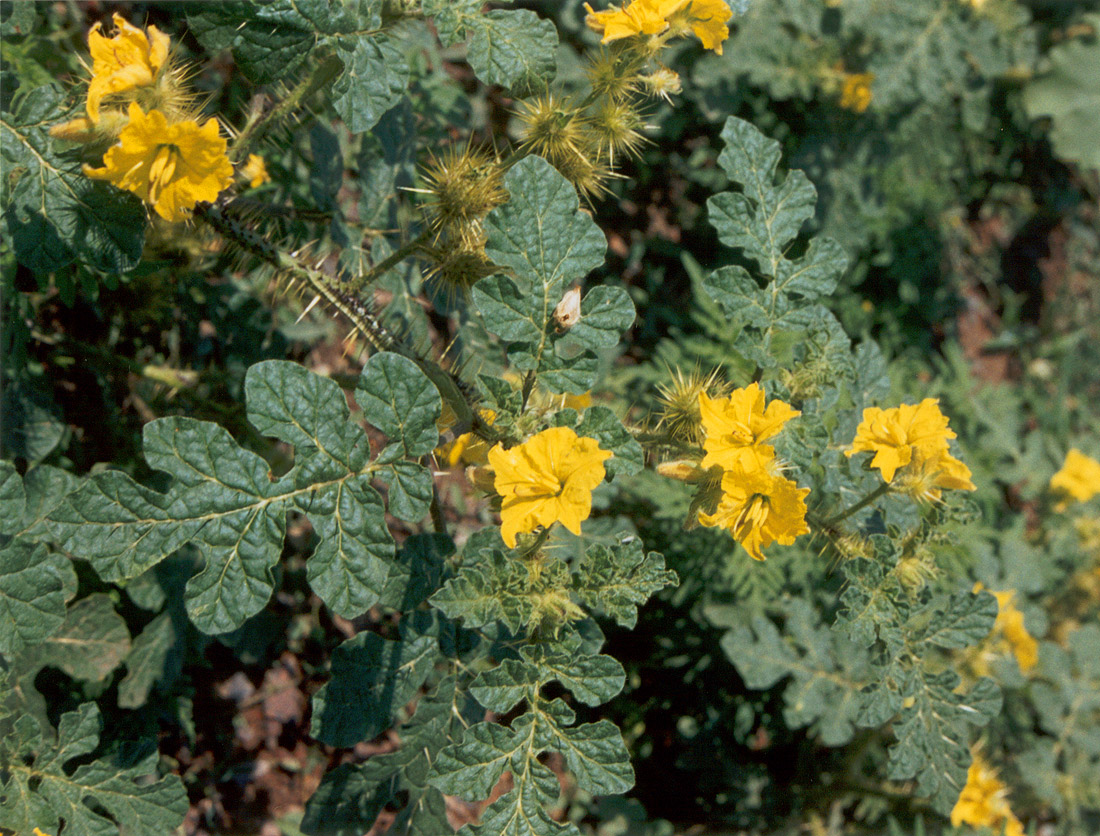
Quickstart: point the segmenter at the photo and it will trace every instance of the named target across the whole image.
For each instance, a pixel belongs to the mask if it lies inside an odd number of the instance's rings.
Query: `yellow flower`
[[[591,514],[591,493],[605,477],[603,462],[613,454],[600,448],[596,439],[580,437],[570,428],[558,427],[542,431],[522,444],[507,450],[499,444],[489,451],[489,461],[495,472],[494,487],[503,500],[501,534],[508,547],[515,547],[517,534],[559,522],[576,535],[581,533],[580,523]]]
[[[761,442],[777,434],[786,422],[801,414],[785,403],[774,399],[765,409],[765,392],[755,381],[747,387],[735,390],[727,397],[711,399],[703,390],[698,395],[700,416],[705,434],[703,467],[719,466],[728,471],[738,464],[749,470],[763,465],[774,456],[774,448]]]
[[[939,502],[942,489],[955,490],[975,490],[976,486],[971,480],[971,473],[968,467],[944,449],[929,456],[918,450],[913,453],[910,463],[898,473],[894,483],[899,491],[910,495],[919,501],[928,502]]]
[[[997,598],[999,609],[998,615],[993,628],[993,635],[1001,635],[1016,660],[1021,671],[1026,673],[1034,668],[1038,662],[1038,642],[1026,630],[1023,614],[1014,604],[1015,592],[1011,590],[991,593]]]
[[[633,0],[621,8],[612,7],[606,11],[596,12],[586,3],[587,15],[586,22],[589,27],[603,36],[602,44],[638,35],[658,35],[670,29],[673,36],[692,31],[706,48],[722,54],[722,43],[729,35],[727,22],[733,14],[725,0]]]
[[[220,192],[232,183],[233,169],[226,155],[227,140],[220,136],[216,119],[210,118],[202,126],[191,120],[170,124],[161,112],[154,110],[146,114],[137,103],[130,103],[129,122],[120,135],[118,143],[106,152],[103,168],[95,169],[85,165],[84,172],[90,178],[106,180],[118,187],[132,192],[151,205],[160,216],[170,221],[183,221],[198,201],[214,201]]]
[[[1100,492],[1100,462],[1086,455],[1074,448],[1067,453],[1063,466],[1050,480],[1050,490],[1080,502],[1087,501]],[[1069,504],[1067,500],[1059,504],[1063,508]]]
[[[840,100],[840,106],[856,113],[864,113],[867,109],[872,100],[872,92],[871,85],[874,79],[874,73],[845,73]]]
[[[762,549],[776,542],[785,545],[791,545],[799,535],[809,533],[805,518],[807,510],[804,499],[811,492],[808,488],[800,489],[795,482],[760,467],[748,470],[738,464],[723,474],[721,485],[723,494],[714,515],[699,512],[698,519],[701,524],[708,527],[719,526],[729,529],[732,536],[757,560],[765,560]]]
[[[593,402],[591,392],[586,392],[579,395],[567,394],[562,394],[562,407],[574,409],[580,412],[591,406]]]
[[[245,164],[241,169],[241,173],[249,182],[249,188],[256,188],[272,180],[267,170],[263,157],[257,154],[250,154]]]
[[[92,74],[87,97],[87,111],[93,122],[99,119],[100,103],[105,96],[152,84],[157,74],[167,61],[170,43],[169,37],[150,24],[146,32],[130,24],[116,12],[112,17],[118,33],[108,38],[101,33],[101,23],[96,23],[89,32],[88,44],[93,62]]]
[[[963,484],[965,489],[973,489],[968,468],[948,453],[948,440],[957,436],[948,427],[948,418],[939,410],[938,399],[927,398],[917,405],[904,404],[896,408],[886,409],[875,407],[866,408],[851,447],[845,454],[849,457],[861,451],[873,451],[875,455],[870,465],[879,469],[885,482],[892,482],[898,470],[916,461],[913,470],[928,474],[938,468],[942,473],[942,483],[938,487],[953,487]]]
[[[624,38],[642,34],[649,35],[659,34],[668,28],[667,18],[670,13],[685,4],[688,0],[634,0],[621,8],[612,7],[606,11],[595,12],[587,2],[585,6],[588,13],[585,20],[588,27],[603,35],[602,43],[607,43]]]
[[[979,755],[975,755],[968,772],[967,782],[950,816],[952,826],[957,827],[963,823],[978,827],[988,827],[1005,836],[1023,836],[1024,830],[1021,823],[1012,812],[1006,798],[1007,788],[994,771]]]
[[[38,828],[35,827],[32,836],[51,836]]]
[[[723,51],[722,44],[729,36],[728,21],[733,14],[724,0],[692,0],[686,10],[686,21],[705,49],[710,49],[721,55]]]
[[[434,452],[437,459],[448,467],[452,468],[460,464],[465,465],[484,465],[488,460],[490,443],[471,431],[460,435],[452,442],[439,446]],[[478,411],[482,420],[491,425],[495,419],[496,415],[495,411],[488,409],[483,409]],[[454,423],[453,417],[449,423]]]

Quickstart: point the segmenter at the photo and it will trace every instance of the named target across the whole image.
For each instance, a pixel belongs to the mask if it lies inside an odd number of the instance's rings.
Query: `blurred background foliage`
[[[996,756],[1018,815],[1066,836],[1100,833],[1100,668],[1100,546],[1087,513],[1057,515],[1045,487],[1070,446],[1100,455],[1100,4],[1084,0],[750,0],[719,56],[685,41],[669,59],[684,80],[682,94],[651,108],[646,148],[589,207],[611,243],[603,280],[628,288],[640,315],[628,339],[606,358],[605,384],[619,409],[642,421],[672,369],[721,368],[735,381],[742,368],[723,319],[700,288],[704,274],[738,260],[706,222],[706,199],[729,185],[716,162],[725,117],[741,116],[781,143],[784,167],[804,169],[820,194],[812,229],[840,240],[850,265],[829,305],[853,337],[875,338],[887,358],[889,402],[939,396],[980,489],[928,545],[931,577],[967,575],[993,589],[1015,589],[1029,632],[1043,639],[1040,674],[1027,678],[1001,658],[1005,708],[983,743]],[[743,663],[725,652],[722,639],[760,615],[784,626],[808,617],[805,647],[788,631],[784,643],[829,670],[844,670],[848,650],[820,624],[833,622],[848,573],[797,547],[752,564],[728,537],[682,527],[690,495],[648,471],[627,487],[597,495],[601,526],[631,521],[650,548],[663,552],[682,582],[642,609],[637,629],[608,628],[608,652],[627,666],[627,691],[599,712],[623,728],[639,780],[628,801],[573,798],[572,814],[601,834],[746,831],[756,833],[939,833],[941,819],[873,778],[886,743],[877,729],[833,737],[811,712],[791,709],[787,677],[766,688],[748,688]],[[181,414],[217,421],[272,462],[281,455],[243,420],[243,372],[260,359],[293,359],[336,377],[356,370],[332,322],[279,295],[267,273],[215,248],[203,233],[151,227],[139,266],[120,274],[83,265],[36,273],[15,262],[9,233],[0,244],[3,306],[4,456],[84,474],[109,463],[156,483],[140,453],[140,427],[153,417]],[[157,583],[117,592],[82,574],[81,591],[116,596],[134,634],[152,627],[170,637],[175,661],[156,682],[116,684],[129,721],[162,728],[160,753],[184,772],[192,800],[191,832],[218,833],[226,821],[246,829],[275,814],[250,788],[260,754],[289,777],[268,794],[294,809],[309,793],[309,771],[335,757],[325,746],[305,743],[300,708],[266,744],[231,732],[273,670],[292,670],[303,692],[316,687],[342,628],[310,595],[303,576],[309,533],[296,540],[292,528],[275,605],[234,633],[211,640],[194,632],[171,607],[154,617],[190,572],[186,553],[163,568]],[[474,78],[461,43],[446,47],[412,29],[395,43],[409,65],[409,92],[369,131],[359,135],[308,113],[261,148],[273,181],[255,194],[255,226],[274,240],[311,241],[316,252],[355,270],[370,236],[373,259],[393,244],[373,232],[407,230],[415,214],[411,192],[427,149],[470,141],[504,147],[515,134],[512,99]],[[207,96],[209,113],[247,114],[258,88],[224,53],[208,55],[189,26],[186,7],[172,3],[3,5],[4,70],[27,86],[77,78],[88,26],[116,11],[160,26],[200,68],[193,82]],[[448,343],[454,324],[414,303],[413,293],[445,294],[408,264],[384,277],[389,319],[416,340]],[[582,85],[581,57],[595,45],[580,3],[522,2],[559,29],[558,83]],[[63,666],[33,673],[52,721],[105,686]],[[438,488],[469,529],[481,513],[456,479]],[[6,83],[0,95],[7,109],[17,89]]]

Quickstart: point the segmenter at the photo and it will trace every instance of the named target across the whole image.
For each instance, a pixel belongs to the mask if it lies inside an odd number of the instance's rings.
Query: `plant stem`
[[[400,262],[424,246],[431,236],[430,230],[426,230],[418,236],[402,245],[379,263],[374,265],[360,277],[356,281],[360,289],[368,286],[391,269]]]
[[[889,483],[885,482],[862,499],[830,519],[826,520],[821,524],[828,528],[833,528],[837,524],[875,501],[890,491],[891,487]]]
[[[265,114],[251,118],[228,151],[231,162],[236,164],[244,160],[263,134],[274,125],[294,112],[309,95],[333,81],[343,69],[343,64],[336,55],[331,54],[321,57],[314,65],[312,71],[295,86],[284,99]]]

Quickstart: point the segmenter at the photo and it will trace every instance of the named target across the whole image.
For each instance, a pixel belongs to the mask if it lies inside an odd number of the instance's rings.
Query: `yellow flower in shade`
[[[112,18],[118,31],[112,38],[102,35],[100,23],[96,23],[89,32],[88,44],[93,62],[92,74],[87,97],[87,112],[93,121],[98,121],[101,102],[105,96],[153,84],[155,77],[167,61],[170,43],[169,37],[151,25],[144,31],[128,22],[116,12]]]
[[[452,442],[439,446],[434,452],[437,459],[448,467],[453,468],[460,464],[465,465],[483,465],[487,462],[490,443],[473,432],[468,432],[460,435]],[[491,425],[495,419],[496,415],[495,410],[483,409],[478,411],[482,420]],[[453,416],[450,423],[455,423]]]
[[[1067,454],[1063,466],[1050,480],[1050,490],[1079,502],[1085,502],[1100,493],[1100,462],[1072,448]],[[1063,508],[1069,504],[1067,500],[1059,504]]]
[[[272,180],[267,170],[263,157],[257,154],[250,154],[245,164],[241,169],[241,173],[245,179],[249,181],[249,188],[256,188]]]
[[[761,561],[765,560],[762,549],[776,542],[785,545],[791,545],[799,535],[809,533],[805,518],[807,508],[804,500],[811,490],[799,488],[796,483],[765,468],[745,469],[738,464],[724,473],[721,482],[722,495],[715,514],[699,513],[698,518],[701,524],[709,527],[720,526],[728,529],[733,537],[744,546],[752,558]]]
[[[581,533],[580,523],[591,514],[591,493],[605,477],[604,461],[612,456],[611,452],[600,449],[597,440],[578,436],[571,428],[558,427],[541,431],[522,444],[506,450],[499,444],[489,451],[489,462],[495,472],[494,485],[496,492],[502,497],[501,528],[502,537],[509,547],[515,547],[518,532],[531,532],[540,526],[548,527],[558,521],[577,536]]]
[[[872,92],[871,85],[874,79],[874,73],[846,73],[843,80],[840,102],[841,107],[857,113],[864,113],[867,109],[872,100]]]
[[[747,470],[762,466],[774,456],[774,448],[761,442],[779,433],[785,423],[801,413],[782,401],[774,400],[765,406],[765,392],[755,381],[747,387],[735,390],[727,397],[711,399],[703,390],[698,395],[701,422],[705,433],[704,448],[706,454],[701,464],[707,468],[717,465],[727,471],[739,464]]]
[[[215,200],[220,192],[232,183],[233,169],[226,155],[227,140],[220,136],[216,120],[211,118],[202,125],[190,120],[170,124],[162,113],[153,109],[147,114],[134,102],[129,108],[129,122],[120,135],[118,143],[106,152],[103,168],[95,169],[85,165],[84,172],[89,178],[107,180],[118,187],[132,192],[151,205],[160,216],[170,221],[184,221],[197,202]]]
[[[35,826],[32,836],[50,836],[48,834],[36,827]]]
[[[851,447],[845,454],[849,457],[859,452],[870,451],[876,453],[870,465],[880,469],[884,481],[892,482],[898,470],[910,464],[914,457],[919,458],[925,467],[930,463],[940,462],[956,479],[968,479],[970,474],[966,467],[948,454],[948,440],[957,436],[948,426],[948,418],[939,410],[938,399],[927,398],[916,405],[904,404],[898,407],[887,409],[872,407],[866,408]]]
[[[1023,825],[1012,812],[1007,801],[1007,786],[997,777],[997,773],[976,753],[968,771],[967,782],[950,816],[952,826],[957,827],[962,824],[991,828],[996,833],[1002,833],[1006,836],[1024,836]]]
[[[999,610],[992,633],[1001,636],[1016,660],[1021,671],[1026,673],[1034,668],[1038,662],[1038,642],[1026,630],[1023,614],[1014,604],[1015,592],[1011,590],[991,593],[997,598]]]

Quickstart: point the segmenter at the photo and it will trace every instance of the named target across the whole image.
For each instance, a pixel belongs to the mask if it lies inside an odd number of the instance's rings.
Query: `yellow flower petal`
[[[997,776],[996,772],[979,755],[974,755],[968,774],[967,781],[950,816],[952,826],[957,827],[963,823],[978,827],[989,827],[999,834],[1003,829],[1004,836],[1023,836],[1024,830],[1022,824],[1012,812],[1006,799],[1007,787]]]
[[[151,205],[160,216],[170,221],[184,221],[197,202],[215,200],[220,192],[231,184],[234,172],[226,154],[227,141],[220,135],[216,120],[211,118],[201,126],[191,119],[170,124],[161,112],[152,109],[147,115],[135,102],[129,106],[129,122],[120,135],[118,143],[106,152],[103,168],[95,169],[85,165],[84,172],[89,178],[105,180],[121,188],[132,192]]]
[[[263,157],[257,154],[250,154],[244,166],[242,167],[241,172],[245,179],[249,181],[249,188],[256,188],[272,180],[267,170]]]
[[[721,56],[722,52],[722,43],[729,37],[729,30],[727,24],[732,15],[731,9],[724,0],[692,0],[688,10],[691,20],[691,29],[701,42],[704,48],[712,50]]]
[[[801,489],[791,480],[773,474],[763,467],[746,469],[739,464],[723,475],[721,485],[723,495],[714,514],[699,513],[698,518],[701,525],[726,527],[735,539],[740,542],[754,559],[761,561],[765,559],[762,549],[776,542],[785,545],[793,544],[797,537],[810,532],[805,520],[807,509],[804,501],[811,489]]]
[[[613,453],[600,449],[595,439],[580,437],[570,428],[560,427],[544,430],[518,446],[506,450],[499,444],[489,451],[488,457],[495,474],[493,486],[502,499],[501,524],[502,537],[510,547],[515,547],[517,535],[559,522],[575,534],[580,534],[580,523],[591,514],[591,493],[603,479],[605,474],[603,463]]]
[[[1084,454],[1079,449],[1072,449],[1067,453],[1063,466],[1050,480],[1050,489],[1054,492],[1063,494],[1079,502],[1085,502],[1100,493],[1100,462]]]
[[[89,32],[88,44],[93,64],[87,99],[87,111],[92,121],[98,121],[101,101],[105,96],[152,84],[157,73],[167,60],[170,43],[169,37],[153,26],[144,31],[126,21],[121,15],[114,13],[113,18],[117,33],[109,38],[101,33],[101,23],[96,23]]]
[[[747,469],[763,465],[774,456],[774,448],[761,442],[779,433],[786,422],[801,414],[785,403],[775,399],[765,407],[765,392],[755,381],[747,387],[733,391],[728,397],[711,399],[704,391],[699,394],[700,417],[705,434],[703,467],[708,468],[717,465],[727,470],[739,465]]]
[[[886,409],[875,407],[866,408],[847,456],[866,451],[875,453],[870,466],[880,469],[884,481],[892,483],[898,470],[914,463],[914,478],[938,480],[939,484],[930,487],[966,489],[974,489],[968,468],[949,454],[948,440],[957,436],[948,426],[948,418],[940,411],[937,399],[928,398],[915,405],[904,404],[896,408]]]

